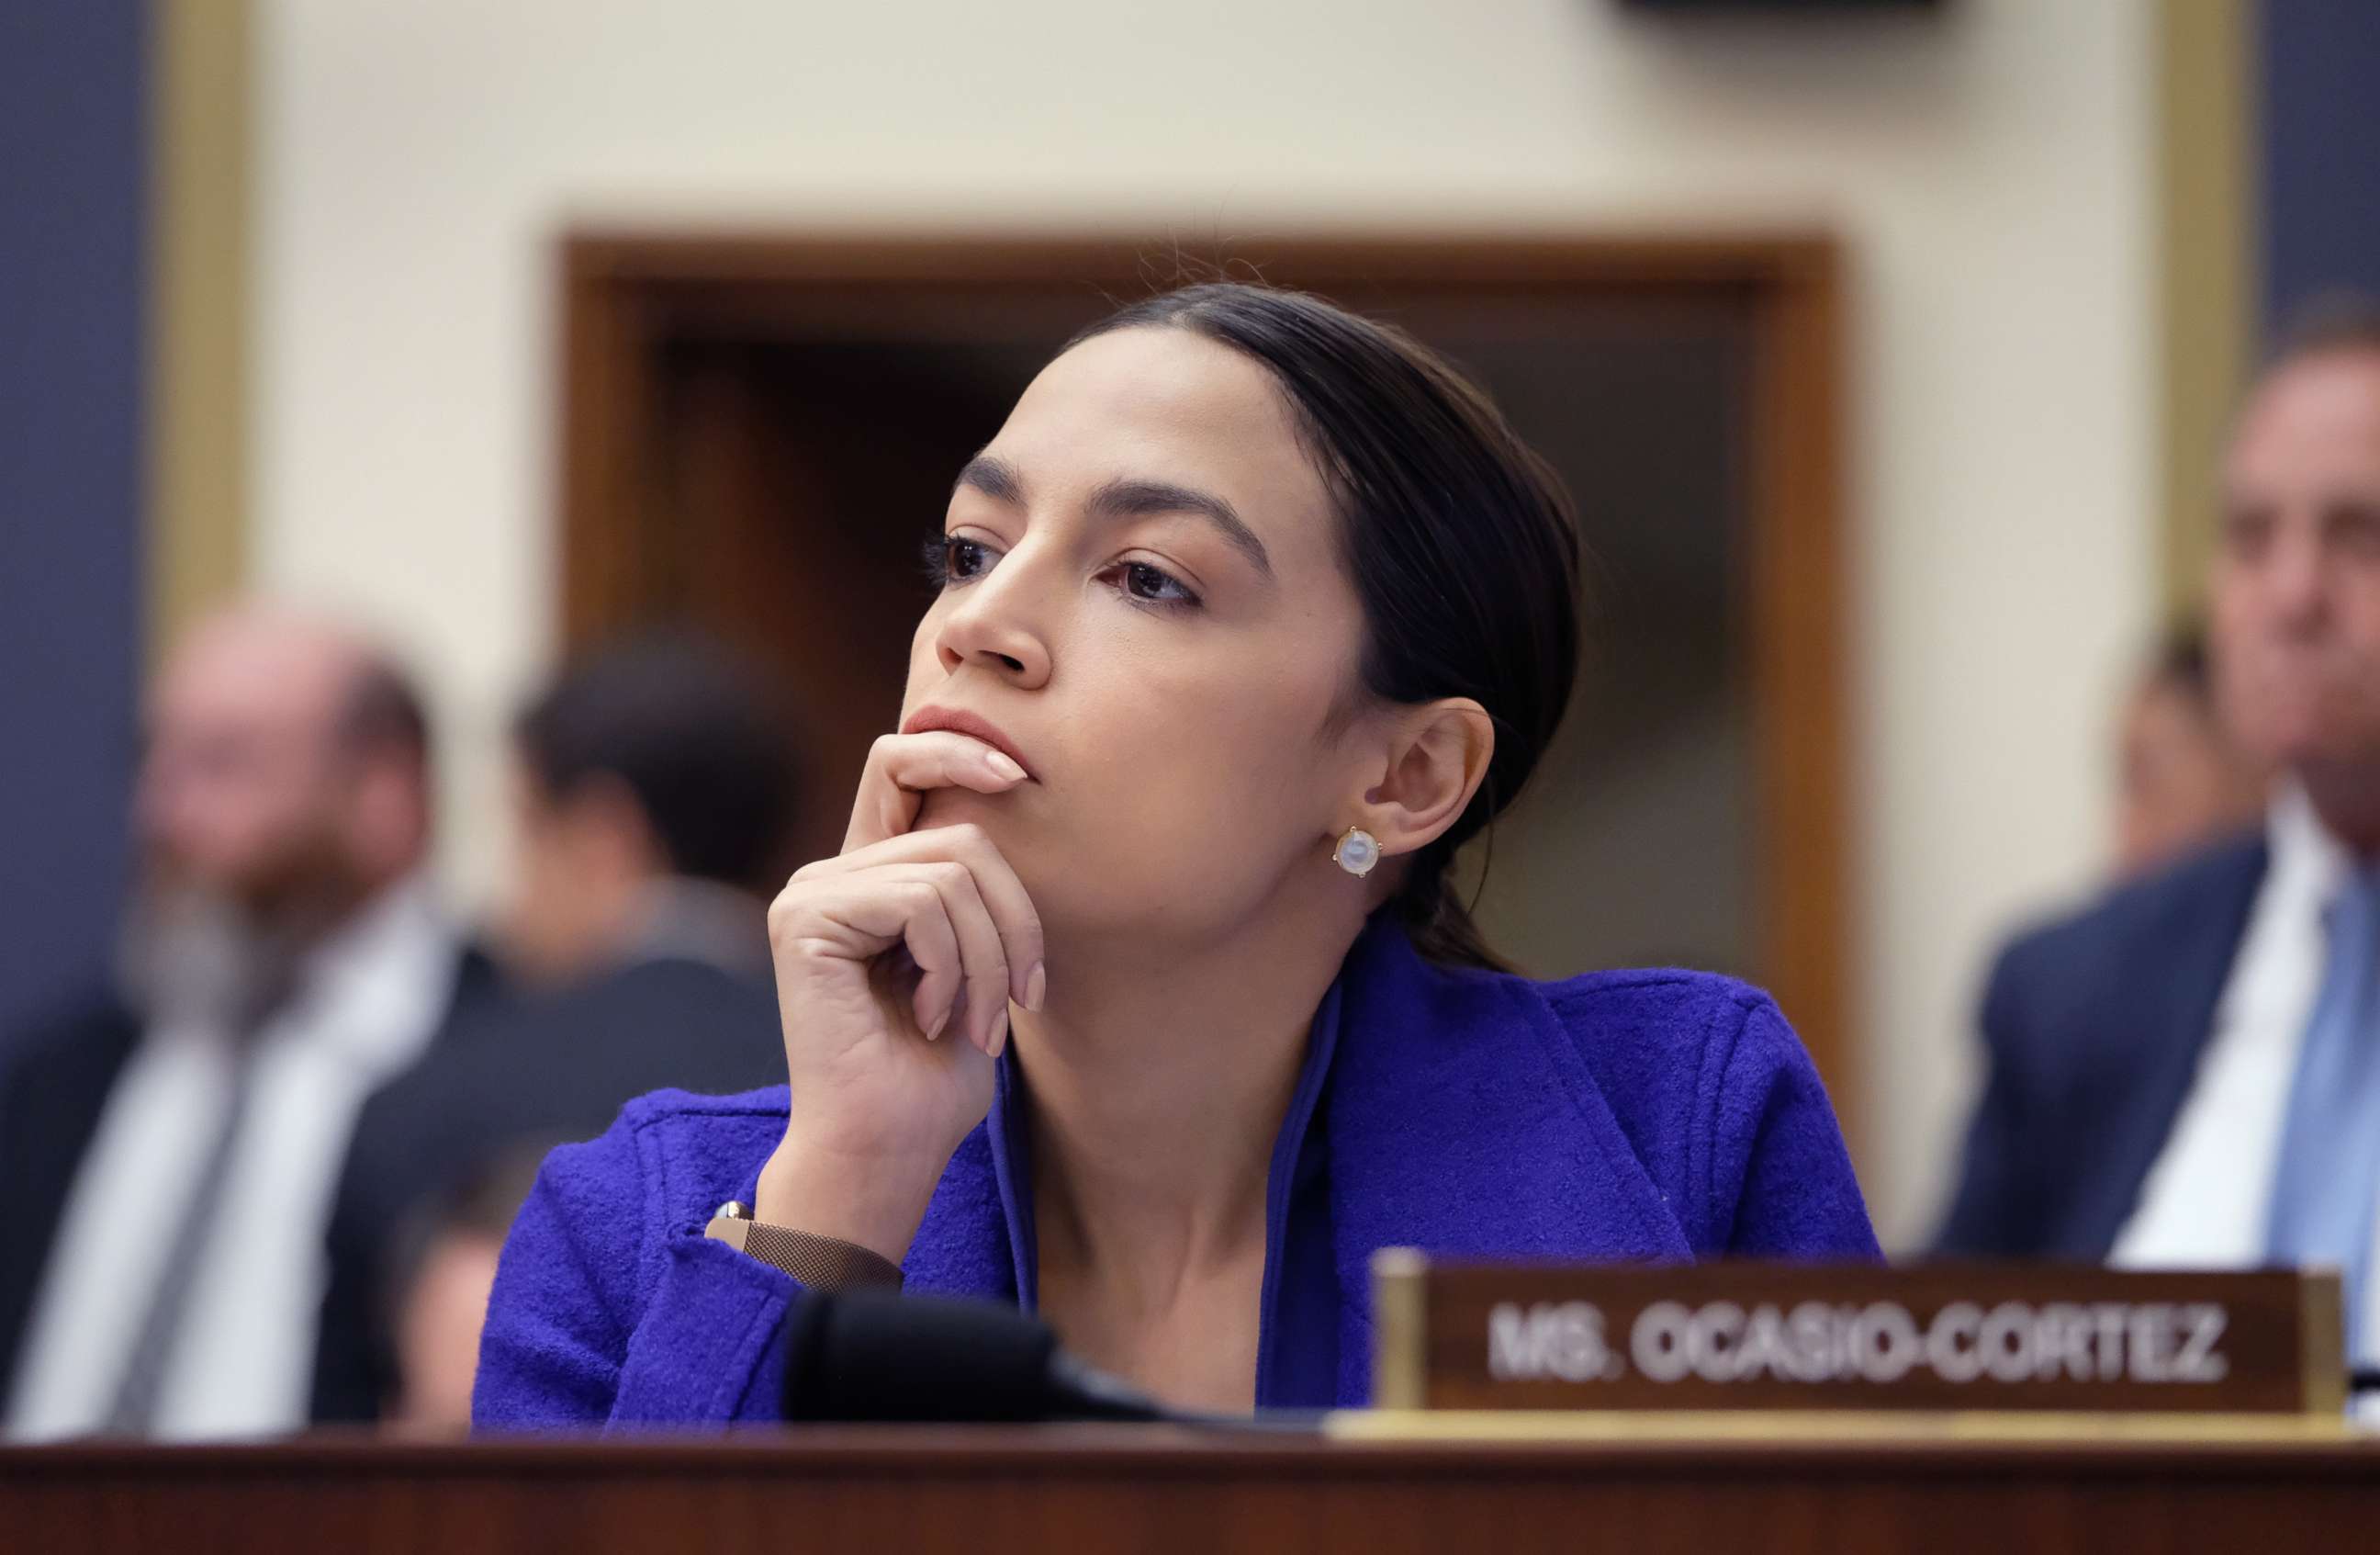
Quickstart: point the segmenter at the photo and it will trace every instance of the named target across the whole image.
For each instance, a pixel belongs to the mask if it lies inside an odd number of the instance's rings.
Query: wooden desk
[[[719,1440],[398,1445],[326,1438],[271,1446],[169,1449],[87,1445],[0,1450],[0,1549],[15,1555],[65,1550],[474,1554],[501,1551],[893,1551],[1258,1550],[1479,1555],[1552,1549],[1989,1552],[2253,1550],[2274,1555],[2380,1547],[2380,1442],[2272,1430],[2254,1436],[1952,1429],[1921,1420],[1834,1426],[1825,1437],[1741,1428],[1721,1436],[1657,1420],[1597,1440],[1354,1440],[1133,1427],[828,1429]]]

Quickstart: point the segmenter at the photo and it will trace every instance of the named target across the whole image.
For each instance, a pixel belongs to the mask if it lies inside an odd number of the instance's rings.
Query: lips
[[[1002,752],[1025,770],[1028,780],[1038,780],[1036,770],[1007,734],[987,719],[969,711],[928,707],[920,709],[903,723],[900,732],[906,735],[945,730],[973,737]]]

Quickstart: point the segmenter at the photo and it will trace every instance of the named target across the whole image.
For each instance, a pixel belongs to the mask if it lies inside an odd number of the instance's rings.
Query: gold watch
[[[808,1287],[822,1291],[863,1287],[900,1289],[905,1280],[902,1270],[875,1252],[849,1242],[756,1221],[748,1206],[732,1199],[719,1207],[704,1233],[787,1274]]]

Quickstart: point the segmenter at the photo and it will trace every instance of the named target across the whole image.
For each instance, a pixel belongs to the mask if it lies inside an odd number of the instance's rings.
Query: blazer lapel
[[[2096,1032],[2076,1032],[2077,1039],[2095,1038],[2113,1059],[2100,1069],[2106,1103],[2098,1115],[2118,1132],[2097,1183],[2077,1184],[2076,1242],[2060,1252],[2093,1258],[2107,1257],[2136,1207],[2147,1176],[2165,1147],[2193,1085],[2270,859],[2260,836],[2222,861],[2214,881],[2185,906],[2167,934],[2143,938],[2121,959],[2120,974],[2107,984]],[[2131,1042],[2108,1042],[2107,1034],[2131,1034]]]
[[[1341,1294],[1340,1395],[1343,1403],[1369,1397],[1369,1258],[1378,1247],[1407,1245],[1447,1258],[1553,1258],[1617,1261],[1690,1259],[1686,1235],[1631,1149],[1566,1030],[1534,985],[1520,978],[1424,964],[1399,926],[1377,919],[1357,941],[1341,975],[1342,1020],[1324,1114],[1335,1257]]]

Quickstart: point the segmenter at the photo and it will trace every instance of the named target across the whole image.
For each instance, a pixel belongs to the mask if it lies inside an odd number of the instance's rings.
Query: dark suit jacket
[[[1961,1177],[1936,1250],[1952,1256],[2101,1260],[2111,1250],[2189,1093],[2269,857],[2259,833],[2219,844],[2143,881],[2119,888],[2084,911],[2019,936],[2002,952],[1989,978],[1980,1018],[1987,1064],[1986,1087],[1970,1126]]]
[[[68,1192],[114,1084],[140,1039],[140,1024],[113,995],[95,990],[13,1033],[0,1057],[0,1408],[11,1392],[21,1346]]]
[[[0,1404],[9,1396],[32,1306],[54,1245],[65,1203],[114,1086],[141,1037],[141,1021],[113,994],[97,989],[11,1036],[0,1050]],[[494,970],[483,954],[465,951],[447,1019],[493,996]]]
[[[785,1063],[772,988],[765,976],[741,977],[698,961],[670,958],[626,966],[558,994],[491,1005],[459,1020],[431,1058],[374,1094],[359,1116],[328,1233],[329,1269],[313,1391],[312,1414],[320,1421],[376,1419],[395,1378],[387,1286],[399,1235],[437,1200],[510,1151],[601,1135],[628,1099],[661,1087],[733,1094],[783,1080]]]

